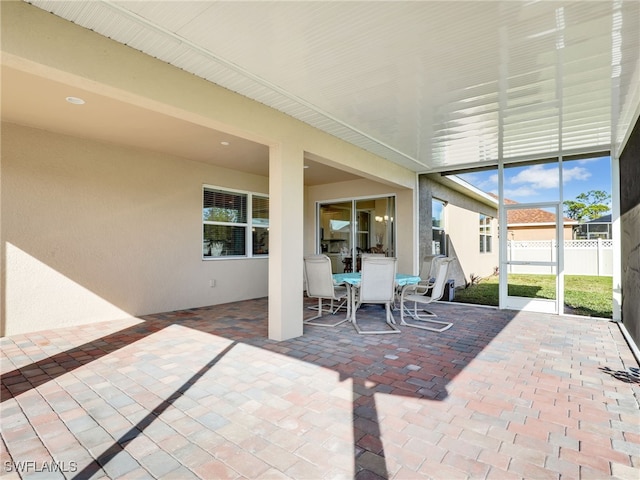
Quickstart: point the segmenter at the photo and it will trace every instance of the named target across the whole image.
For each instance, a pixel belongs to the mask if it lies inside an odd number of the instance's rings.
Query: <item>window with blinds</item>
[[[268,228],[269,202],[268,197],[247,192],[238,192],[209,187],[203,187],[203,258],[230,257],[245,257],[268,254]]]

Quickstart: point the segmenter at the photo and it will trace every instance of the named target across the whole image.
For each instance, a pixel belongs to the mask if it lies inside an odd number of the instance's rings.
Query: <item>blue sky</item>
[[[540,164],[505,169],[505,197],[520,203],[542,202],[557,200],[559,196],[557,164]],[[611,195],[611,181],[610,158],[608,157],[563,162],[564,200],[573,200],[581,193],[585,193],[591,190],[602,190]],[[459,177],[483,191],[498,194],[497,168],[496,170],[458,175]]]

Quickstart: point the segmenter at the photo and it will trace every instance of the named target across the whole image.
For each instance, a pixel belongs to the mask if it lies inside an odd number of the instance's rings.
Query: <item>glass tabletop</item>
[[[347,283],[351,285],[358,285],[361,281],[361,272],[349,272],[347,273],[333,274],[334,283],[338,284]],[[410,284],[415,284],[419,283],[422,279],[418,276],[398,273],[396,275],[396,283],[398,286],[402,286]]]

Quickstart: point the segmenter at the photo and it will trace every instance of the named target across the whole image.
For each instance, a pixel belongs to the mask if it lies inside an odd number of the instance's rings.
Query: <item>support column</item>
[[[622,243],[623,239],[622,235],[621,210],[621,190],[620,167],[620,159],[614,148],[611,157],[612,205],[612,228],[611,232],[613,243],[612,266],[613,264],[612,279],[612,319],[618,322],[622,321],[622,284],[623,274]],[[627,298],[632,297],[628,293]]]
[[[270,196],[269,229],[269,275],[268,298],[269,302],[268,323],[268,335],[270,339],[279,341],[301,336],[303,332],[303,259],[304,189],[303,185],[304,175],[304,151],[295,145],[285,144],[270,147],[269,158],[269,192]]]

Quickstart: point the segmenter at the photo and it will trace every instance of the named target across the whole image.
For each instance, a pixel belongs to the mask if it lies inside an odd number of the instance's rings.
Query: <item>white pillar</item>
[[[304,175],[304,154],[302,149],[291,144],[284,144],[270,147],[269,160],[269,179],[270,209],[269,232],[269,296],[268,335],[270,339],[279,341],[301,336],[303,332],[303,257],[304,189],[303,185]]]

